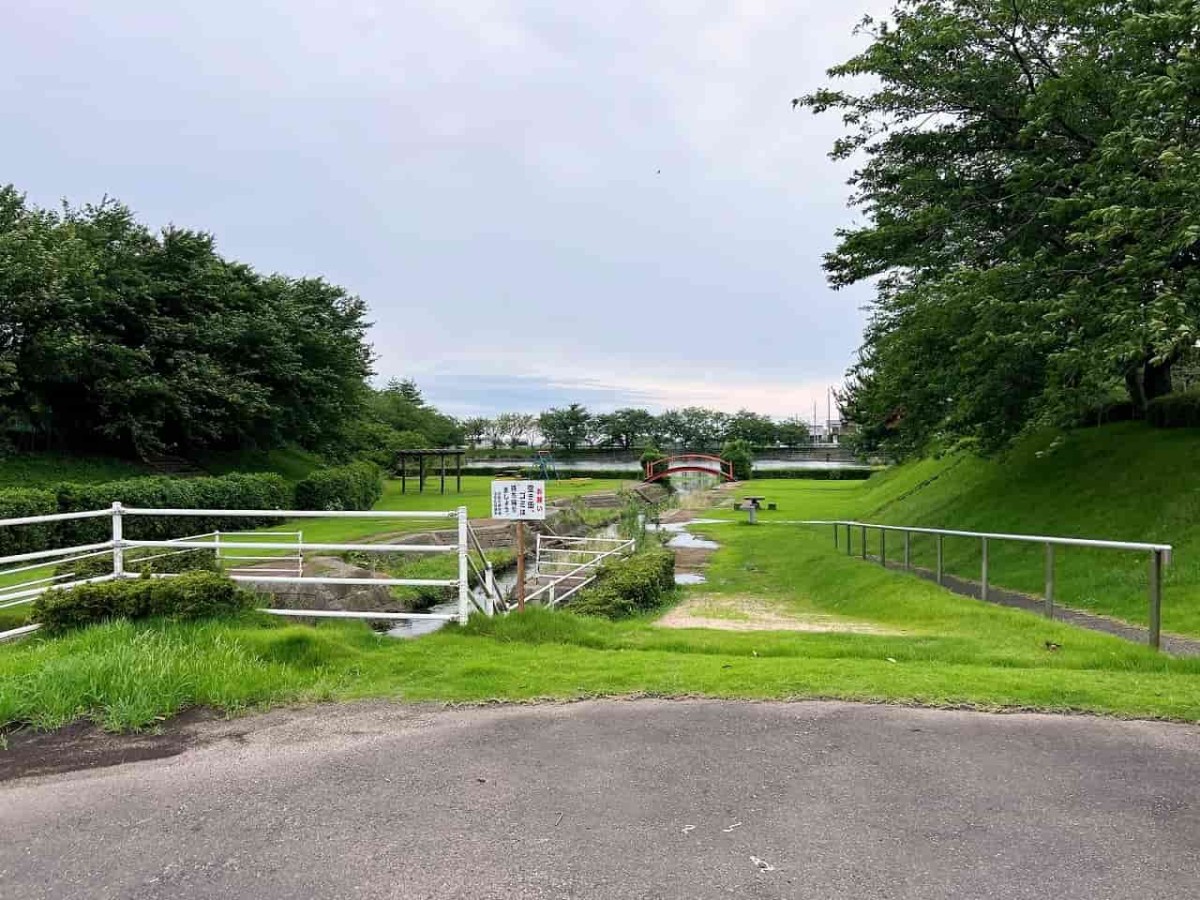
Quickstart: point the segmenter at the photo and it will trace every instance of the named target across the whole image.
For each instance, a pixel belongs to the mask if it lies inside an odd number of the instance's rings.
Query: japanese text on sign
[[[545,481],[492,481],[492,518],[518,520],[545,520]]]

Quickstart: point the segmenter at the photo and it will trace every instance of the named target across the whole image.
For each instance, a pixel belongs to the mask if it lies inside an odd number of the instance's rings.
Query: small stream
[[[685,523],[658,524],[646,522],[643,515],[638,519],[647,531],[659,531],[673,534],[666,546],[671,549],[687,549],[714,550],[720,547],[718,543],[691,534],[685,530],[689,525],[720,524],[722,520],[708,519],[695,519]],[[390,637],[404,639],[415,638],[435,632],[447,624],[445,619],[415,619],[398,622],[384,633]],[[515,586],[517,579],[516,566],[514,565],[495,575],[496,584],[502,595],[507,596]],[[621,538],[620,522],[613,522],[589,533],[588,537],[607,538]],[[456,598],[432,606],[425,612],[455,616],[459,610]],[[675,583],[679,585],[703,584],[707,579],[699,573],[676,572]],[[708,476],[703,476],[694,482],[697,489],[710,486],[716,480]]]

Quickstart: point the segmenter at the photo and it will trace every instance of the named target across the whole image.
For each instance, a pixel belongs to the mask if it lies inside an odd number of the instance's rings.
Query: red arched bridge
[[[644,468],[646,482],[653,482],[677,473],[694,472],[715,475],[726,481],[735,481],[732,463],[716,456],[694,453],[685,453],[647,462]]]

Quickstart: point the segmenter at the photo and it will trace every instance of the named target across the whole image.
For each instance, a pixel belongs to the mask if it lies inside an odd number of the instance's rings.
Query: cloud
[[[60,2],[10,10],[0,34],[0,57],[15,77],[0,84],[6,127],[6,176],[41,203],[117,196],[153,225],[169,222],[213,231],[223,252],[265,270],[325,276],[359,294],[370,304],[380,376],[414,375],[429,395],[466,405],[524,408],[534,395],[620,403],[633,396],[664,407],[698,402],[783,412],[824,396],[824,385],[838,381],[859,341],[867,291],[831,292],[819,266],[837,227],[846,224],[844,170],[825,158],[838,122],[791,110],[790,98],[819,85],[822,71],[861,46],[849,30],[862,13],[887,10],[879,0],[854,5],[766,0],[691,5],[660,1],[565,5],[499,0],[446,4],[213,0],[202,5]],[[470,380],[491,379],[480,394]]]

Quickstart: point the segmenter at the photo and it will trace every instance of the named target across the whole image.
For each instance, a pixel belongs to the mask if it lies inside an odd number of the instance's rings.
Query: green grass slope
[[[860,483],[763,483],[763,493],[781,505],[774,518],[853,518],[861,521],[962,529],[1171,543],[1175,558],[1165,573],[1163,629],[1186,635],[1200,635],[1200,430],[1155,430],[1135,422],[1064,433],[1048,432],[1031,437],[1002,457],[985,460],[964,452],[905,464]],[[1065,604],[1143,624],[1147,621],[1148,554],[1119,551],[1058,548],[1056,599]],[[991,582],[1034,594],[1042,594],[1045,553],[1040,545],[993,542],[989,547]],[[976,540],[946,539],[946,570],[964,577],[979,578],[980,548]],[[917,537],[912,547],[915,565],[934,566],[934,539]],[[899,557],[900,536],[892,536],[888,556]],[[877,553],[877,537],[869,535],[870,552]]]

